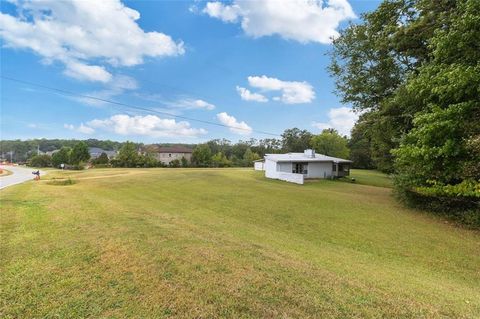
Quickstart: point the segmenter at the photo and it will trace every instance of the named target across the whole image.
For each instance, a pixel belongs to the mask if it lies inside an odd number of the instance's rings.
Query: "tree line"
[[[336,81],[336,91],[344,103],[349,103],[361,114],[352,131],[350,143],[352,158],[394,175],[397,195],[412,204],[458,215],[462,218],[473,218],[480,224],[479,202],[480,194],[480,0],[389,0],[382,2],[375,11],[362,15],[361,23],[348,25],[334,41],[329,69]]]
[[[145,145],[141,143],[103,141],[91,139],[83,141],[69,140],[44,140],[10,141],[0,141],[0,148],[3,159],[10,160],[9,153],[13,151],[12,160],[19,162],[26,162],[30,165],[37,167],[45,167],[49,166],[58,167],[62,164],[77,168],[88,163],[98,166],[131,167],[163,167],[168,166],[154,158],[157,146],[170,146],[170,144]],[[314,134],[306,130],[292,128],[284,131],[280,138],[251,139],[234,143],[226,139],[214,139],[202,144],[195,145],[189,144],[185,145],[193,150],[191,162],[184,159],[170,161],[169,167],[242,167],[251,166],[253,161],[260,159],[266,154],[271,153],[294,152],[302,152],[306,149],[313,148],[318,153],[347,159],[350,157],[349,140],[346,136],[340,136],[336,130],[328,129],[319,134]],[[111,159],[104,153],[98,158],[90,160],[89,147],[99,147],[105,150],[118,150],[118,155]],[[56,150],[52,155],[38,154],[39,150],[43,152]],[[360,161],[358,167],[366,168]]]

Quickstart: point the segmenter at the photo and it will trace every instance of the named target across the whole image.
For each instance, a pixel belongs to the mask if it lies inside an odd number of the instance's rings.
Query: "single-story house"
[[[154,154],[155,158],[160,161],[166,164],[170,164],[169,163],[174,160],[178,160],[181,161],[182,157],[184,157],[188,162],[192,162],[191,161],[193,150],[189,148],[182,146],[175,146],[173,147],[160,147]]]
[[[96,147],[90,147],[89,150],[90,157],[93,161],[93,159],[97,159],[102,153],[105,153],[108,157],[110,159],[114,158],[117,154],[117,151],[109,151]]]
[[[266,154],[264,158],[264,164],[265,176],[268,178],[278,179],[296,183],[303,184],[304,179],[321,178],[331,178],[348,176],[352,161],[319,154],[315,154],[314,150],[309,149],[301,153],[271,154]]]

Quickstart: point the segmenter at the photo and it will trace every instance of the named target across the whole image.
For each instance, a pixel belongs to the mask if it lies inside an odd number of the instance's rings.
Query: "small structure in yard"
[[[334,178],[348,176],[352,161],[344,159],[328,156],[321,154],[315,154],[314,150],[309,149],[301,153],[271,154],[266,154],[264,158],[264,165],[265,175],[267,178],[278,179],[299,184],[303,184],[305,179],[330,178]]]
[[[254,163],[254,169],[257,170],[262,171],[264,170],[264,166],[265,160],[263,159],[259,159],[261,160],[255,160]]]
[[[171,161],[175,160],[179,160],[179,162],[182,158],[184,158],[190,163],[191,161],[193,150],[189,148],[182,146],[175,146],[173,147],[162,147],[158,148],[158,151],[154,152],[154,155],[156,159],[168,165]]]

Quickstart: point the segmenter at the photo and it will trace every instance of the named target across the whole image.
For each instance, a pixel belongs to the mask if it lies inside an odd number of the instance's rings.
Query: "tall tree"
[[[74,165],[77,165],[81,163],[81,162],[85,162],[89,160],[90,159],[90,155],[88,147],[86,143],[82,141],[75,144],[75,145],[72,150],[70,156],[70,163]]]
[[[286,129],[282,135],[282,149],[287,152],[302,152],[306,149],[310,148],[310,142],[313,135],[309,131],[305,130],[301,130],[297,128],[290,129]]]
[[[349,150],[347,144],[347,138],[340,136],[336,130],[332,130],[326,129],[320,134],[313,136],[311,140],[311,145],[318,153],[330,156],[342,158],[347,159],[349,156]]]
[[[422,110],[415,115],[412,130],[402,139],[400,147],[394,152],[396,156],[397,181],[402,187],[409,188],[434,184],[451,185],[459,184],[466,180],[480,181],[480,24],[480,2],[475,0],[458,1],[458,9],[451,17],[448,28],[439,28],[431,40],[432,60],[420,67],[418,74],[410,79],[405,92],[411,103],[424,106]]]
[[[69,164],[70,162],[70,157],[71,149],[67,147],[62,147],[59,151],[55,152],[52,156],[52,164],[53,166],[58,168],[61,164]]]
[[[413,115],[422,110],[423,106],[406,100],[411,98],[405,94],[408,79],[418,73],[420,67],[431,60],[431,49],[429,44],[437,29],[447,28],[450,22],[450,15],[455,11],[457,0],[385,0],[375,11],[362,15],[363,23],[351,25],[341,32],[340,36],[333,41],[332,60],[329,70],[335,78],[337,92],[344,103],[351,103],[356,111],[369,114],[363,120],[368,120],[369,125],[363,128],[368,131],[372,159],[379,168],[385,171],[393,171],[393,157],[390,150],[398,147],[401,137],[413,127]]]
[[[192,163],[196,166],[203,167],[207,167],[210,165],[211,161],[212,154],[208,144],[198,144],[194,149],[192,153]]]
[[[120,149],[118,154],[115,159],[114,164],[115,162],[115,166],[126,167],[136,167],[139,161],[139,155],[135,143],[128,141],[123,144],[123,145]]]

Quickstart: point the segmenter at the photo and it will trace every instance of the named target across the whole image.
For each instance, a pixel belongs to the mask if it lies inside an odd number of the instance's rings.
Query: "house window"
[[[333,163],[333,168],[332,169],[334,172],[337,171],[337,164]]]
[[[170,158],[172,154],[169,154],[169,156]]]
[[[292,173],[301,174],[308,174],[308,163],[292,163]]]

